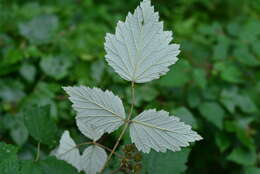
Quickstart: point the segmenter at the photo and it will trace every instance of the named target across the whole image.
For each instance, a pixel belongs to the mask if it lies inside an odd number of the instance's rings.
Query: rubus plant
[[[131,82],[132,103],[128,114],[126,114],[123,104],[120,98],[109,91],[103,91],[98,88],[91,88],[83,86],[75,87],[65,87],[63,88],[67,93],[74,109],[77,111],[76,122],[79,130],[87,137],[94,140],[76,145],[70,136],[68,131],[64,132],[61,138],[59,147],[55,151],[55,156],[60,159],[64,160],[71,164],[80,171],[85,171],[86,174],[91,174],[102,173],[113,154],[118,155],[115,151],[119,145],[120,141],[129,127],[130,135],[133,144],[129,145],[124,148],[125,156],[133,156],[134,148],[141,152],[148,153],[153,149],[158,152],[166,152],[167,150],[178,151],[183,147],[189,146],[189,143],[203,139],[200,135],[191,129],[191,127],[180,121],[179,117],[169,116],[168,112],[162,110],[158,111],[154,109],[146,110],[132,118],[135,100],[135,84],[148,82],[158,78],[169,71],[169,66],[173,64],[178,60],[177,56],[180,52],[178,44],[172,44],[172,32],[168,31],[163,31],[163,22],[159,22],[159,16],[151,4],[150,0],[143,0],[136,9],[133,14],[129,13],[126,18],[125,22],[119,21],[116,28],[115,34],[107,34],[105,40],[106,60],[111,67],[124,79]],[[110,133],[116,130],[123,125],[123,128],[112,150],[96,142],[104,133]],[[133,172],[138,173],[140,167],[138,153],[135,156],[137,163]],[[125,170],[130,163],[126,160],[122,159],[121,170]],[[80,145],[89,145],[81,156],[78,148]],[[111,151],[108,157],[105,150]]]

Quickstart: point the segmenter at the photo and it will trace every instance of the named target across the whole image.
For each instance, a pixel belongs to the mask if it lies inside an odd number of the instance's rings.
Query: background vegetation
[[[182,52],[177,63],[171,67],[171,71],[160,79],[144,85],[137,85],[136,113],[145,108],[155,108],[169,110],[186,122],[190,124],[204,137],[204,141],[196,142],[191,148],[175,153],[169,152],[165,154],[153,152],[149,155],[143,156],[143,171],[152,174],[246,174],[256,174],[260,173],[260,52],[260,0],[153,0],[156,10],[160,12],[161,20],[165,21],[165,29],[174,31],[175,42],[180,43]],[[82,142],[87,140],[76,130],[74,119],[75,113],[60,86],[75,85],[97,86],[103,89],[108,89],[119,95],[125,102],[125,107],[129,106],[130,100],[130,84],[121,79],[105,62],[103,45],[105,32],[113,32],[118,20],[124,20],[128,11],[133,11],[140,2],[136,0],[43,0],[39,1],[31,0],[0,0],[0,142],[0,174],[14,174],[18,173],[27,174],[72,174],[77,173],[71,166],[52,157],[47,157],[51,150],[57,146],[60,136],[65,129],[69,129],[76,142]],[[102,137],[101,142],[111,147],[118,132]],[[31,164],[37,153],[37,143],[41,141],[40,159],[35,166]],[[115,158],[107,171],[115,169],[119,163]],[[130,138],[126,137],[121,144],[129,144]],[[27,109],[33,105],[47,107]]]

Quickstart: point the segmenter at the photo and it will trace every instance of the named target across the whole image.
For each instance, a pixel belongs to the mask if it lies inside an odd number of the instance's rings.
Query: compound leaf
[[[64,160],[76,168],[80,171],[80,163],[81,157],[78,148],[76,148],[76,145],[72,138],[71,139],[70,135],[68,131],[65,131],[62,136],[60,140],[60,144],[57,150],[56,151],[55,155],[58,159],[63,160]]]
[[[151,149],[153,149],[158,152],[166,152],[167,149],[174,151],[179,151],[183,147],[189,146],[189,143],[192,142],[197,141],[203,138],[198,134],[195,131],[191,130],[191,126],[187,125],[179,120],[178,118],[173,116],[169,116],[169,113],[165,111],[158,111],[154,110],[148,110],[143,112],[133,119],[130,128],[130,134],[132,141],[136,145],[137,149],[145,153],[149,153]]]
[[[83,154],[82,155],[81,165],[83,171],[84,170],[86,174],[95,174],[101,170],[105,163],[107,158],[107,155],[104,149],[95,145],[92,145],[90,146],[84,150]]]
[[[163,22],[159,22],[159,13],[154,12],[154,8],[151,4],[150,0],[144,0],[136,9],[133,14],[129,13],[125,22],[119,21],[116,28],[115,34],[107,34],[105,40],[106,59],[109,65],[124,79],[129,81],[133,81],[137,83],[142,83],[157,79],[162,75],[166,74],[169,70],[169,66],[173,64],[177,61],[177,56],[179,53],[179,45],[170,43],[172,39],[172,32],[168,31],[163,31]]]
[[[78,87],[64,87],[64,90],[70,95],[69,99],[73,102],[73,107],[77,112],[77,122],[82,122],[79,124],[84,124],[93,126],[96,129],[103,133],[106,132],[110,133],[115,130],[119,127],[124,123],[125,115],[124,108],[122,102],[119,97],[115,96],[112,92],[108,91],[102,91],[101,89],[95,88],[92,89],[84,86]],[[84,130],[82,133],[84,134]]]

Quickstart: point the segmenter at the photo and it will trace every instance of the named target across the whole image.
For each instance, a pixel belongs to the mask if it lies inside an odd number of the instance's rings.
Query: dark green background
[[[192,146],[191,151],[187,149],[182,152],[162,154],[153,153],[144,157],[144,167],[149,174],[178,174],[182,173],[193,174],[260,174],[259,162],[260,154],[260,26],[260,0],[153,0],[152,2],[165,24],[165,29],[174,31],[174,43],[180,43],[181,49],[178,62],[172,66],[170,72],[159,79],[145,84],[137,84],[135,114],[147,108],[164,109],[177,116],[189,124],[204,137],[203,141],[197,142]],[[109,32],[113,33],[118,20],[124,20],[128,11],[133,11],[140,2],[135,0],[5,0],[0,0],[0,141],[10,144],[14,144],[17,148],[8,159],[14,163],[10,169],[6,170],[8,165],[0,160],[0,171],[12,174],[20,171],[24,174],[42,167],[45,174],[50,174],[50,168],[65,164],[60,161],[56,161],[57,165],[53,165],[55,159],[47,157],[50,151],[56,147],[60,136],[65,129],[69,129],[73,137],[78,143],[86,140],[76,128],[74,120],[75,113],[72,109],[70,103],[61,87],[69,85],[80,85],[95,86],[112,91],[123,99],[125,107],[129,109],[130,97],[130,83],[123,80],[106,64],[104,57],[105,53],[103,45],[105,33]],[[56,125],[45,120],[53,130],[46,133],[51,135],[41,147],[41,160],[33,170],[29,163],[21,160],[29,160],[35,157],[38,139],[34,135],[29,136],[30,129],[25,125],[23,117],[29,114],[27,108],[31,106],[45,106],[50,105],[50,113],[46,114]],[[110,147],[114,144],[118,131],[101,139],[103,143]],[[127,135],[121,144],[130,142]],[[109,168],[116,168],[116,162],[112,162]],[[48,162],[52,164],[47,170]],[[46,125],[44,129],[51,129]],[[18,151],[18,161],[16,151]]]

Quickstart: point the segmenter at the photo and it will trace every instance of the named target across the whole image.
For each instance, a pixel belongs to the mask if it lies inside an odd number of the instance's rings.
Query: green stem
[[[119,144],[127,129],[129,125],[131,116],[133,111],[135,100],[134,87],[134,83],[132,80],[131,85],[131,95],[132,101],[130,111],[127,118],[126,118],[123,129],[118,138],[115,144],[106,161],[104,166],[103,167],[100,172],[100,174],[102,174],[104,170],[112,156],[115,152],[115,151]]]
[[[35,160],[36,163],[39,159],[40,155],[40,142],[38,142],[37,148],[37,152]]]

